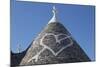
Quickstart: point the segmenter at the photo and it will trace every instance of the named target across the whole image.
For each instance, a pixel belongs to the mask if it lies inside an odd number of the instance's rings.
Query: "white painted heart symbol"
[[[58,34],[58,35],[56,35],[52,33],[47,33],[42,38],[40,42],[40,45],[44,46],[44,48],[48,49],[49,50],[53,53],[53,55],[57,56],[62,51],[66,48],[72,45],[73,44],[73,41],[70,39],[70,36],[67,35],[65,34]],[[61,47],[61,49],[58,50],[56,53],[51,47],[47,45],[48,43],[47,44],[43,43],[43,41],[47,36],[53,36],[54,39],[52,39],[51,43],[54,42],[54,44],[57,43],[61,44],[61,41],[65,40],[65,39],[69,39],[70,43],[67,44],[62,47]],[[63,38],[59,38],[59,36],[65,36]],[[52,43],[51,46],[53,45]],[[50,39],[49,37],[48,39]],[[50,41],[50,40],[49,40]],[[55,41],[55,42],[54,41]],[[61,45],[62,46],[62,45]]]
[[[73,40],[72,42],[71,36],[65,35],[67,34],[58,34],[56,35],[52,33],[46,33],[40,40],[40,45],[43,46],[44,46],[44,48],[34,56],[30,59],[27,61],[29,62],[33,60],[34,58],[36,63],[37,62],[39,55],[46,49],[47,49],[52,52],[54,56],[56,56],[66,48],[72,45],[73,45]],[[58,43],[61,44],[61,41],[68,39],[69,39],[70,43],[67,44],[62,47],[61,46],[61,50],[60,48],[56,53],[50,46],[46,45],[49,43],[45,44],[47,43],[43,43],[43,40],[48,36],[52,36],[53,38],[53,39],[49,37],[49,38],[45,40],[52,39],[50,43],[52,45],[53,45],[52,42],[54,42],[54,44]],[[61,38],[60,37],[60,36],[65,36]],[[55,41],[53,41],[53,40],[54,40]],[[67,41],[66,40],[66,42],[67,42]]]

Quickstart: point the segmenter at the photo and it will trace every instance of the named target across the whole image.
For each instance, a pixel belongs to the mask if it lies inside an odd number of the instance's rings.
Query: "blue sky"
[[[21,44],[21,51],[25,50],[30,44],[34,39],[42,30],[46,25],[51,18],[52,16],[52,7],[54,4],[46,3],[27,2],[18,2],[17,0],[17,2],[13,0],[11,0],[11,49],[13,52],[17,52],[17,48],[18,44]],[[95,59],[95,39],[94,35],[95,29],[94,30],[95,26],[95,23],[94,25],[95,19],[95,8],[94,6],[90,6],[76,5],[66,4],[68,5],[62,4],[55,4],[55,5],[58,11],[57,17],[58,15],[58,20],[65,26],[72,35],[73,37],[84,50],[89,57],[93,60]]]

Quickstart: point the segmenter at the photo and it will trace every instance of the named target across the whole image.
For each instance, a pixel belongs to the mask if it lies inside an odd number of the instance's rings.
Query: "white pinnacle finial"
[[[21,50],[21,45],[19,44],[18,43],[17,50],[19,54]]]
[[[57,18],[56,13],[57,15],[57,11],[54,5],[53,7],[53,11],[52,9],[53,15],[53,16],[51,20],[48,22],[51,23],[57,22]]]

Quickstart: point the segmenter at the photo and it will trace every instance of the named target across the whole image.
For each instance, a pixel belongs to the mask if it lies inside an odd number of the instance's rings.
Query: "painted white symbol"
[[[40,43],[40,45],[44,47],[43,50],[42,48],[40,52],[39,52],[34,56],[30,59],[27,61],[29,62],[34,59],[35,59],[35,62],[37,62],[40,54],[46,49],[47,49],[52,52],[53,55],[56,56],[66,48],[72,45],[73,45],[73,40],[72,42],[71,36],[69,36],[65,34],[58,34],[56,35],[52,33],[47,33],[41,38]],[[59,45],[61,41],[67,39],[67,37],[70,41],[70,43],[65,46],[64,46],[59,50],[56,52],[48,46],[47,45],[43,43],[43,39],[47,36],[50,35],[51,35],[55,37],[56,41],[56,43],[59,43]],[[62,35],[66,36],[60,39],[57,38],[60,36]]]

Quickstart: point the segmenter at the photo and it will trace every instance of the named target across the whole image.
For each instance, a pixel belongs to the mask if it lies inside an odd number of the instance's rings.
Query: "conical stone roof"
[[[27,51],[26,54],[22,60],[20,64],[21,65],[28,65],[43,64],[49,64],[64,63],[77,62],[90,61],[90,59],[89,58],[78,44],[72,37],[70,33],[68,31],[61,23],[57,22],[51,22],[50,24],[50,21],[48,25],[47,23],[47,25],[37,37],[32,43],[30,47]]]

